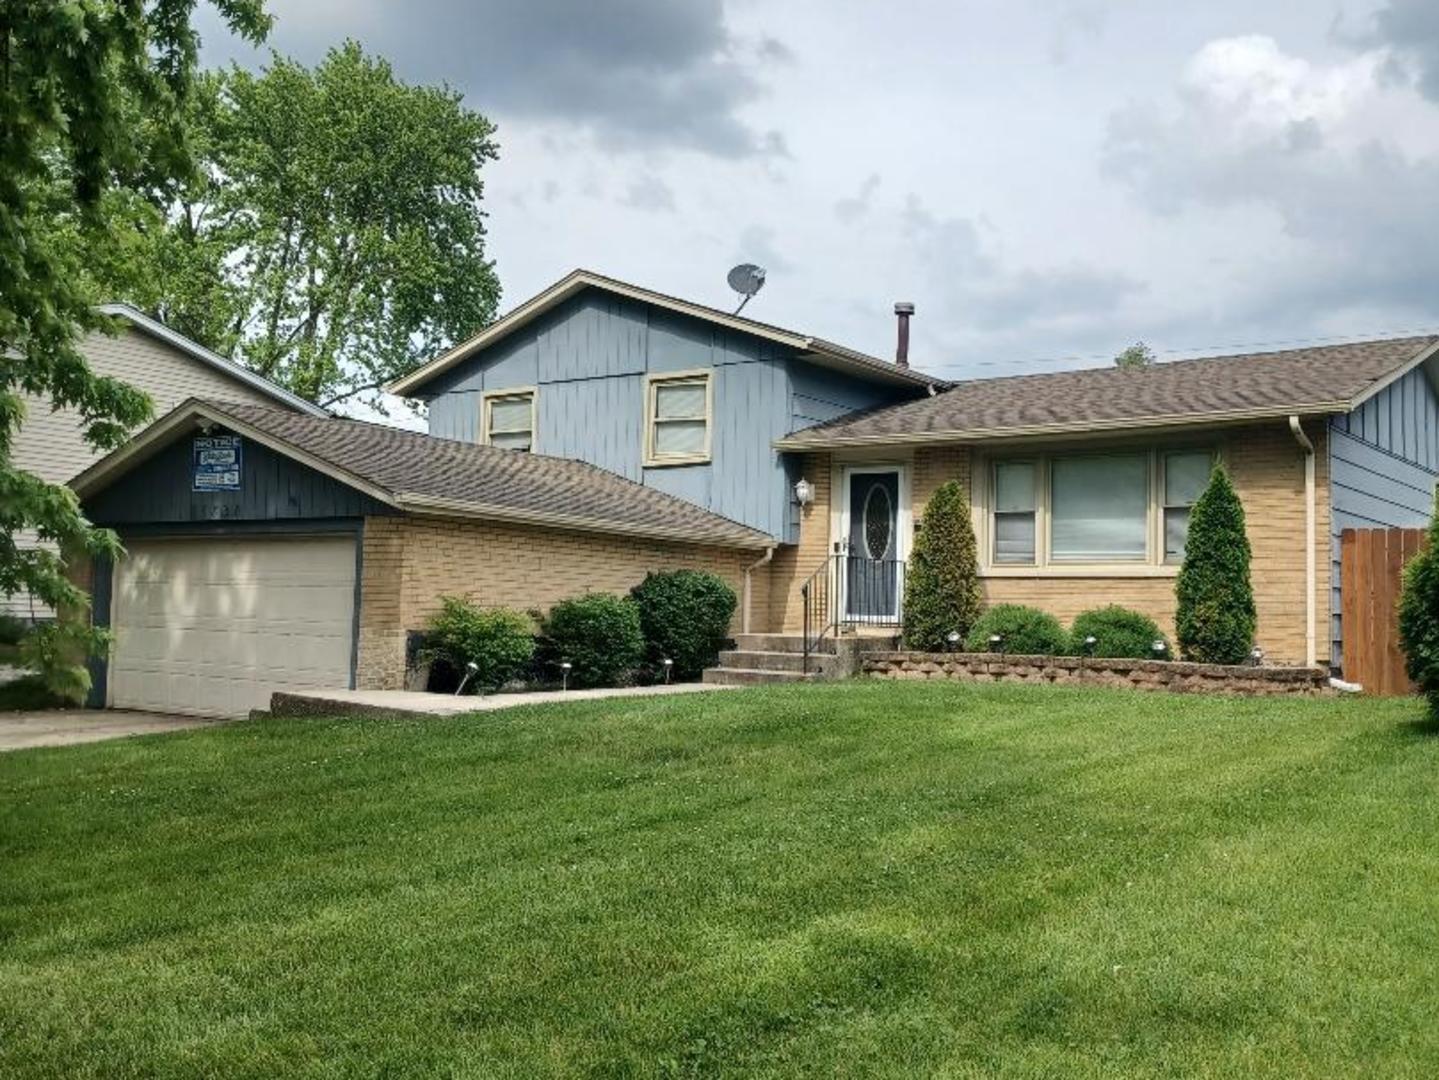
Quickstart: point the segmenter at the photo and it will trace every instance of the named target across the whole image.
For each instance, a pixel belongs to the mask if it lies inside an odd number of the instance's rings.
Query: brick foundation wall
[[[1217,440],[1244,508],[1253,555],[1252,578],[1258,616],[1257,642],[1273,662],[1301,664],[1305,658],[1304,458],[1285,421],[1276,420],[1262,426],[1226,429]],[[985,605],[1014,602],[1042,608],[1068,624],[1081,611],[1113,602],[1148,614],[1172,638],[1175,611],[1174,568],[1156,567],[1150,576],[1096,575],[1077,577],[1043,574],[982,578]],[[804,472],[817,486],[817,499],[801,523],[801,544],[782,549],[794,566],[772,575],[771,618],[774,630],[798,631],[801,623],[798,587],[830,549],[830,454],[805,456]],[[1312,420],[1305,428],[1316,449],[1316,553],[1315,616],[1317,657],[1322,661],[1328,648],[1330,583],[1328,434],[1323,424]],[[968,446],[917,447],[910,461],[913,518],[917,523],[936,487],[954,478],[970,489],[973,453]],[[1153,440],[1136,440],[1135,445],[1149,447]],[[875,451],[876,460],[887,457],[882,448]]]
[[[864,654],[861,667],[865,674],[890,679],[944,679],[969,682],[1003,682],[1092,686],[1191,693],[1219,693],[1252,696],[1332,694],[1324,669],[1296,667],[1249,667],[1138,660],[975,654],[940,654],[909,652],[877,652]]]
[[[543,611],[559,600],[596,591],[624,594],[650,571],[692,569],[714,572],[730,583],[740,601],[735,618],[736,630],[742,617],[744,569],[758,559],[762,552],[530,527],[421,518],[370,518],[365,521],[357,685],[363,689],[400,689],[404,683],[406,631],[422,629],[444,595],[467,595],[481,606]],[[761,619],[768,590],[767,567],[755,572],[754,601]]]

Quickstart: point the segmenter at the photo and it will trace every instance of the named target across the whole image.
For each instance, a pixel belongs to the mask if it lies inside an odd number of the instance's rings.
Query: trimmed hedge
[[[644,655],[645,642],[641,627],[639,607],[631,599],[607,593],[594,593],[555,603],[545,622],[546,652],[554,663],[567,662],[571,663],[570,684],[579,687],[610,686],[629,681]]]
[[[1439,543],[1439,492],[1436,492],[1436,503],[1427,546],[1405,566],[1398,618],[1398,626],[1408,675],[1428,699],[1431,715],[1439,720],[1439,560],[1434,547]]]
[[[630,593],[639,608],[640,621],[650,661],[657,674],[664,659],[673,660],[672,678],[697,679],[706,667],[714,665],[729,639],[729,629],[737,604],[736,594],[723,579],[712,573],[689,570],[649,573]]]
[[[506,609],[483,609],[465,597],[447,596],[441,598],[441,609],[428,620],[429,631],[420,655],[433,664],[437,662],[446,670],[432,674],[432,683],[458,685],[465,675],[467,663],[475,662],[480,670],[465,686],[468,692],[498,688],[525,673],[534,656],[535,646],[532,621],[522,613]]]
[[[918,529],[909,563],[904,596],[903,637],[908,648],[935,651],[946,649],[948,633],[957,632],[962,639],[969,634],[980,614],[981,600],[977,566],[977,546],[971,520],[969,501],[958,481],[947,481],[938,488],[928,502]]]
[[[1071,628],[1069,651],[1071,655],[1090,655],[1102,658],[1171,659],[1169,644],[1154,620],[1139,612],[1115,604],[1082,612],[1075,620]],[[1165,642],[1165,651],[1159,655],[1154,652],[1153,644],[1156,640]],[[1097,640],[1092,648],[1086,644],[1086,639],[1091,636]]]
[[[1036,608],[1014,604],[1003,604],[988,608],[975,624],[965,644],[970,652],[1000,652],[1016,655],[1065,655],[1069,646],[1069,636],[1055,617]],[[990,638],[998,633],[1002,640],[997,647],[991,644]]]
[[[1251,548],[1246,534],[1244,509],[1223,467],[1215,467],[1207,487],[1191,510],[1185,558],[1176,581],[1176,631],[1181,652],[1185,660],[1223,664],[1238,664],[1248,661],[1253,645],[1257,619],[1250,577]]]

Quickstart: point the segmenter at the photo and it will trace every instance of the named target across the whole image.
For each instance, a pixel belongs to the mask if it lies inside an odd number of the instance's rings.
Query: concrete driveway
[[[226,721],[184,716],[108,710],[49,710],[45,711],[0,713],[0,752],[27,748],[62,746],[138,735],[173,731],[222,723]]]

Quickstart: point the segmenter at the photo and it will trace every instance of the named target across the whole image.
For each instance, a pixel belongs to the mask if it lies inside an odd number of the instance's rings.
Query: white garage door
[[[116,639],[110,667],[111,702],[114,707],[215,716],[240,716],[255,708],[267,708],[274,690],[348,687],[353,637],[355,551],[353,538],[207,539],[132,542],[115,572],[111,616]]]

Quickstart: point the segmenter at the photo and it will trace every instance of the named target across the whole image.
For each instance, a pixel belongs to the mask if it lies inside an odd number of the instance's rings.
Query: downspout
[[[1305,455],[1305,488],[1306,558],[1305,562],[1306,582],[1305,614],[1306,620],[1306,666],[1313,667],[1317,662],[1315,593],[1317,582],[1315,545],[1316,541],[1316,470],[1314,445],[1304,431],[1296,414],[1288,418],[1291,431]]]
[[[772,545],[766,548],[762,557],[747,567],[744,572],[743,594],[742,632],[747,634],[751,632],[751,616],[752,572],[769,563],[773,556],[776,545]]]

